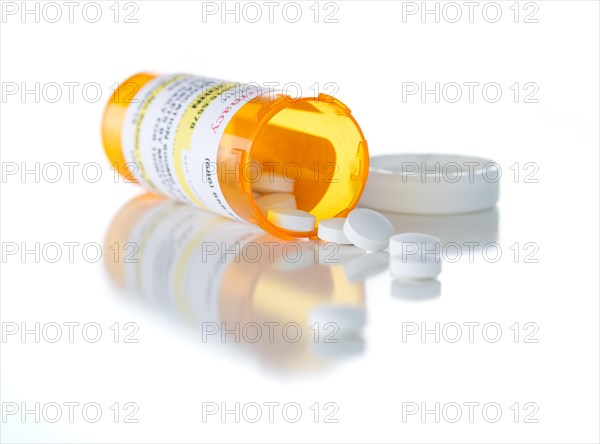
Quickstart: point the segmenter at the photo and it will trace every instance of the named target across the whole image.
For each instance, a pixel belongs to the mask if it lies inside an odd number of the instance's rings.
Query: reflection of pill
[[[314,230],[316,220],[315,216],[305,211],[294,209],[276,208],[268,209],[268,215],[267,217],[269,221],[278,227],[297,232],[308,232]]]
[[[330,333],[334,340],[337,334],[344,336],[352,334],[356,334],[366,325],[366,312],[364,307],[349,304],[333,303],[323,303],[311,310],[309,314],[309,324],[322,333]]]
[[[342,245],[331,242],[324,243],[319,243],[318,256],[319,254],[319,263],[326,265],[331,265],[344,264],[356,257],[366,255],[365,251],[353,245]]]
[[[348,335],[342,336],[333,332],[320,332],[318,340],[311,340],[311,348],[317,356],[328,359],[333,359],[335,360],[348,357],[356,356],[364,353],[365,347],[365,342],[363,338],[357,334],[355,335]]]
[[[318,237],[323,240],[329,242],[333,242],[339,244],[352,244],[344,233],[343,226],[346,218],[328,218],[320,221],[318,225]]]
[[[440,243],[440,239],[431,235],[419,233],[403,233],[392,236],[389,240],[389,251],[391,256],[423,255],[439,255]]]
[[[391,285],[391,292],[393,297],[407,301],[424,301],[437,298],[441,295],[441,285],[440,281],[436,279],[418,280],[394,279]]]
[[[375,276],[384,271],[388,268],[389,260],[389,254],[386,252],[371,252],[359,256],[348,261],[344,265],[344,271],[347,278],[350,282],[358,282],[366,280],[367,278]]]
[[[294,180],[287,178],[280,174],[269,172],[262,172],[255,182],[252,185],[252,190],[263,193],[292,193],[294,189]]]
[[[344,235],[355,245],[367,251],[381,251],[387,247],[389,238],[394,234],[394,229],[392,224],[386,217],[375,211],[368,209],[361,208],[351,211],[347,217],[343,227]]]
[[[295,196],[293,194],[285,193],[274,193],[260,196],[256,199],[256,203],[259,207],[265,214],[268,210],[272,208],[291,209],[295,209],[297,208]]]

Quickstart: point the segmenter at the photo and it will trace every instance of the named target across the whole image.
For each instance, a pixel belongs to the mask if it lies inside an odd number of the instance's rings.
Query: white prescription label
[[[207,212],[199,212],[192,208],[165,200],[159,202],[142,215],[132,229],[122,250],[126,287],[131,292],[141,296],[147,301],[198,322],[220,322],[219,307],[223,277],[231,264],[240,260],[240,256],[248,244],[252,245],[264,232],[256,227],[249,227],[231,220],[224,222],[221,217]]]
[[[128,165],[133,165],[132,173],[141,184],[153,191],[179,201],[204,208],[241,221],[224,198],[217,175],[217,156],[220,140],[228,123],[239,109],[260,94],[257,88],[240,89],[238,84],[215,79],[180,74],[158,77],[149,82],[136,94],[125,115],[122,136],[123,153]]]

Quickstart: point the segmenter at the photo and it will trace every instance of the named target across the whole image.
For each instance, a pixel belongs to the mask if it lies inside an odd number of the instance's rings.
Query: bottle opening
[[[259,124],[249,150],[246,167],[251,174],[247,175],[249,183],[248,196],[256,210],[256,223],[268,231],[293,237],[310,237],[316,235],[316,225],[319,220],[332,217],[344,216],[357,204],[363,189],[368,171],[368,159],[367,144],[361,131],[348,108],[332,97],[322,95],[317,98],[292,99],[285,97],[278,103],[273,103]],[[273,222],[268,211],[278,208],[303,210],[315,217],[315,224],[310,231],[300,231]]]

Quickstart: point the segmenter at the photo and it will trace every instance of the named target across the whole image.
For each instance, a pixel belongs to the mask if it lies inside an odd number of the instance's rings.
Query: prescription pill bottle
[[[243,84],[183,74],[161,76],[141,72],[123,82],[114,92],[105,109],[102,126],[102,135],[105,151],[113,167],[127,180],[139,183],[150,191],[242,221],[255,224],[272,234],[285,239],[316,236],[316,229],[298,232],[275,225],[268,220],[268,210],[275,208],[295,208],[312,214],[316,220],[346,215],[358,202],[365,185],[369,168],[368,147],[362,131],[348,108],[338,100],[328,95],[295,98],[252,84]]]

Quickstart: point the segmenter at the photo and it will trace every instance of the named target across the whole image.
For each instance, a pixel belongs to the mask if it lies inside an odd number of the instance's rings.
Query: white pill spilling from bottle
[[[295,232],[309,232],[314,230],[316,221],[315,216],[303,210],[284,208],[273,208],[268,210],[268,220],[276,226]]]
[[[383,251],[388,245],[389,238],[394,234],[394,228],[390,221],[383,215],[373,210],[362,208],[353,210],[349,213],[344,223],[343,230],[347,238],[355,245],[367,251]]]
[[[328,242],[332,242],[338,244],[343,244],[345,245],[352,244],[344,233],[343,227],[346,219],[344,218],[332,218],[328,219],[325,219],[319,222],[318,227],[318,237],[322,240]]]

